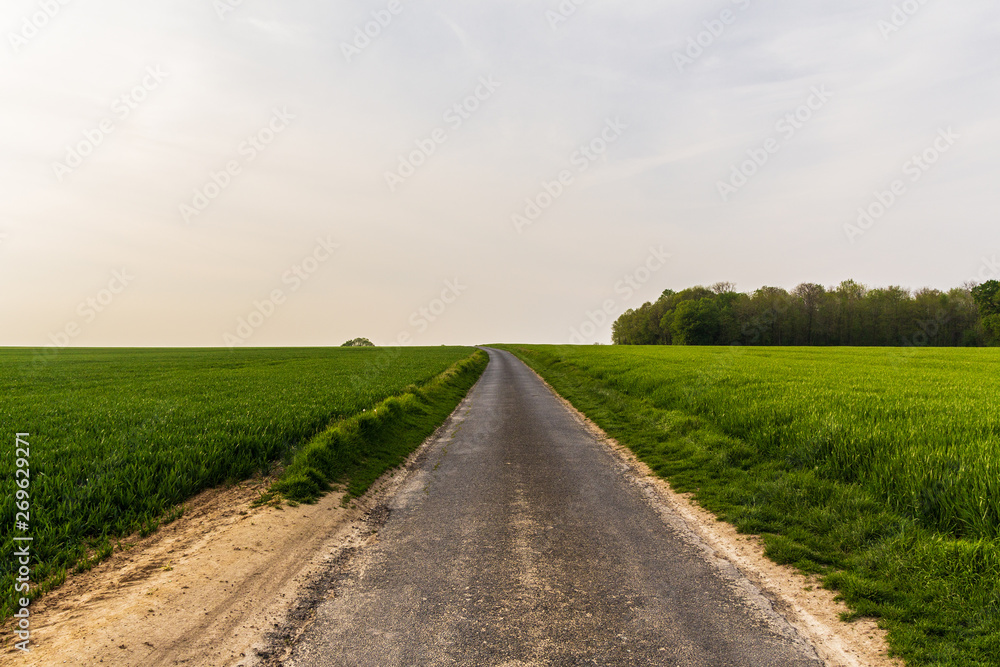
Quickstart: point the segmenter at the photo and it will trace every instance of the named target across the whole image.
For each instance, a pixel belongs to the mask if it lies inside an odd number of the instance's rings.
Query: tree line
[[[803,283],[790,292],[780,287],[763,287],[751,293],[737,293],[732,282],[693,287],[677,292],[665,289],[657,301],[626,311],[613,325],[613,343],[621,345],[706,345],[827,346],[983,346],[1000,344],[1000,282],[992,280],[979,285],[971,284],[945,292],[928,288],[913,291],[897,286],[873,289],[848,279],[831,289],[815,283]]]

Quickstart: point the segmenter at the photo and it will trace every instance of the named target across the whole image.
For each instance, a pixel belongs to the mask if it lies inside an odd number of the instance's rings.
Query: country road
[[[301,667],[344,665],[548,665],[807,666],[823,665],[812,648],[734,568],[720,567],[656,508],[608,450],[525,365],[507,352],[490,350],[491,364],[444,431],[388,502],[390,513],[375,542],[355,557],[333,597],[318,605],[315,619],[298,640],[285,664]]]

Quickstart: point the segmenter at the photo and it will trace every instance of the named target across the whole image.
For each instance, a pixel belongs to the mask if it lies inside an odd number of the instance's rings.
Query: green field
[[[700,503],[744,531],[763,535],[771,558],[824,576],[828,586],[837,589],[858,616],[875,616],[888,631],[892,647],[912,665],[1000,665],[1000,353],[991,349],[592,347],[500,346],[515,352],[601,427],[628,446],[678,490],[695,492]]]
[[[5,426],[9,441],[0,454],[0,477],[4,484],[0,514],[0,620],[11,613],[15,562],[11,538],[15,522],[15,433],[30,432],[30,533],[33,537],[32,582],[40,592],[62,580],[67,569],[87,564],[87,554],[108,555],[116,537],[154,529],[158,522],[176,515],[175,506],[201,490],[270,470],[275,462],[286,461],[294,474],[285,479],[287,496],[313,497],[331,481],[348,481],[350,491],[359,492],[387,467],[396,464],[448,414],[485,366],[484,355],[471,348],[438,347],[386,349],[113,350],[67,349],[45,357],[35,350],[0,349],[0,420]],[[459,363],[476,353],[473,362]]]

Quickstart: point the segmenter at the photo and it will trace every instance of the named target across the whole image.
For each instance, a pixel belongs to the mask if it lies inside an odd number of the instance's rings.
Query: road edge
[[[818,578],[804,575],[791,567],[776,564],[764,555],[764,542],[757,536],[739,534],[734,527],[698,505],[691,494],[678,493],[627,447],[608,435],[594,422],[559,393],[533,368],[511,352],[507,352],[526,366],[573,416],[598,440],[621,465],[626,475],[654,504],[668,522],[670,516],[676,517],[704,548],[707,557],[718,566],[734,568],[813,649],[828,667],[905,667],[904,661],[889,657],[889,647],[884,631],[872,619],[862,619],[849,623],[841,621],[841,614],[849,613],[849,609],[839,600],[834,592],[824,589]]]
[[[317,606],[336,593],[339,584],[350,574],[353,565],[366,549],[377,541],[379,531],[391,516],[391,501],[414,473],[418,471],[433,450],[453,438],[472,406],[476,389],[482,380],[482,373],[441,425],[412,452],[403,464],[382,474],[363,495],[354,498],[353,503],[364,514],[341,530],[347,535],[333,549],[327,558],[327,565],[300,587],[300,594],[291,606],[284,620],[264,636],[263,641],[254,648],[254,656],[244,663],[246,667],[282,667],[290,657],[297,643],[315,620]]]

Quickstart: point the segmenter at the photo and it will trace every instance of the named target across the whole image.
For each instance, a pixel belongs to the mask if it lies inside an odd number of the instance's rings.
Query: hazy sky
[[[668,289],[731,280],[742,290],[853,278],[871,285],[951,288],[978,277],[999,277],[1000,131],[1000,9],[995,0],[774,0],[640,0],[349,2],[234,0],[6,0],[0,10],[0,183],[0,269],[4,286],[0,345],[327,345],[364,335],[379,343],[569,342],[574,329],[609,342],[611,319]]]

